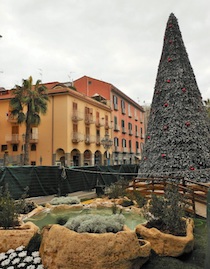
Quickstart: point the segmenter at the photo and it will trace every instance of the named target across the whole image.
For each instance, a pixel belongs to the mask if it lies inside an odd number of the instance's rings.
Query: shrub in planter
[[[54,205],[67,204],[71,205],[74,204],[78,204],[80,203],[80,199],[78,197],[74,196],[70,197],[70,196],[65,197],[67,196],[63,196],[61,197],[57,197],[53,198],[50,202],[50,204]]]
[[[149,203],[145,208],[145,217],[148,221],[147,227],[149,228],[154,227],[162,231],[176,235],[186,235],[186,223],[184,219],[183,220],[184,214],[184,206],[182,202],[182,197],[178,190],[178,187],[174,185],[167,185],[164,196],[159,196],[153,195]]]
[[[12,227],[18,226],[19,224],[18,218],[19,216],[17,209],[15,205],[15,202],[12,198],[8,190],[7,189],[3,190],[1,188],[0,195],[0,227],[3,227],[4,229],[8,229]]]
[[[123,230],[124,223],[125,221],[125,217],[121,214],[116,214],[109,216],[104,216],[98,215],[88,214],[86,215],[78,216],[73,219],[71,219],[65,224],[65,228],[66,227],[73,231],[81,233],[85,232],[92,233],[104,233],[111,232],[116,233]]]
[[[128,182],[126,180],[122,179],[121,179],[116,182],[111,184],[109,188],[108,195],[109,198],[111,199],[115,199],[121,197],[126,196],[127,193],[126,190],[128,186]]]

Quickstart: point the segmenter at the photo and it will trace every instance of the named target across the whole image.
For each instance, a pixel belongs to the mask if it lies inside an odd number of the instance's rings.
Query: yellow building
[[[44,84],[48,88],[49,98],[48,108],[45,116],[41,115],[41,124],[38,126],[32,126],[31,130],[30,145],[30,165],[67,165],[65,166],[101,165],[106,164],[107,160],[106,157],[112,154],[111,149],[106,150],[100,141],[107,135],[111,135],[111,110],[109,104],[106,104],[107,101],[99,96],[95,96],[95,99],[88,97],[83,94],[78,92],[67,84],[63,84],[58,82]],[[24,149],[24,144],[25,124],[18,125],[17,121],[10,114],[10,109],[9,104],[11,97],[11,91],[1,90],[0,93],[0,158],[0,165],[21,165],[23,159]]]

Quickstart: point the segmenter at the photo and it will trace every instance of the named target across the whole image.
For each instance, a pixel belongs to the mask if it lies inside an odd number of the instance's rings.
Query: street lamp
[[[110,155],[108,151],[111,147],[113,144],[113,143],[112,139],[109,138],[109,134],[107,133],[106,132],[105,136],[101,141],[101,143],[106,151],[106,154],[108,165],[110,165]]]
[[[22,142],[23,140],[22,144],[23,142],[22,147],[22,165],[25,165],[25,134],[22,134]]]

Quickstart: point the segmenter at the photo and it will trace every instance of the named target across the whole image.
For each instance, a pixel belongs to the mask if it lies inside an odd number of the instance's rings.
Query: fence
[[[119,165],[117,166],[94,166],[67,168],[69,167],[62,168],[55,166],[33,166],[11,167],[0,167],[0,187],[4,187],[7,186],[11,194],[14,199],[19,199],[26,191],[28,189],[27,193],[29,197],[45,196],[54,194],[63,195],[73,192],[91,190],[99,186],[109,186],[110,184],[115,182],[122,177],[126,180],[131,180],[135,176],[137,176],[138,170],[138,165]]]

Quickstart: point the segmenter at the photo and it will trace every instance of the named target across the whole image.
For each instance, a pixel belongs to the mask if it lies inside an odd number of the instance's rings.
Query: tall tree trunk
[[[25,138],[24,153],[24,165],[29,165],[29,153],[30,137],[30,128],[31,130],[30,126],[31,128],[30,124],[28,120],[28,116],[27,115],[26,124],[26,129]]]

